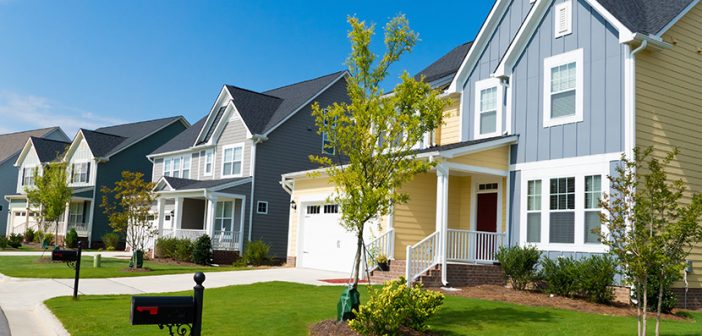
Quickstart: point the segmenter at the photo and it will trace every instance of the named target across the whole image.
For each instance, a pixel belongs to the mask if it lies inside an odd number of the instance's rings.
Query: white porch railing
[[[195,240],[201,236],[207,234],[206,230],[181,229],[175,229],[171,235],[171,237],[179,238],[180,239],[186,238],[194,241]],[[165,229],[164,232],[166,231]]]
[[[388,231],[372,240],[366,245],[366,251],[368,252],[366,258],[366,264],[368,268],[368,271],[372,271],[377,267],[377,263],[376,258],[381,254],[389,258],[394,255],[394,229],[389,229]]]
[[[411,283],[418,277],[436,265],[439,260],[437,250],[440,245],[439,239],[440,237],[440,232],[434,232],[416,244],[411,246],[407,246],[406,255],[406,274],[407,282]]]
[[[75,229],[79,237],[87,237],[88,235],[88,224],[86,223],[81,223],[79,224],[75,223],[69,223],[68,227],[67,228],[66,233],[70,232],[71,229]]]
[[[214,236],[212,238],[212,243],[213,249],[218,250],[227,250],[240,251],[240,232],[236,231],[223,231],[219,230],[214,232]]]
[[[464,230],[448,229],[447,236],[447,261],[490,263],[497,261],[495,256],[500,247],[505,246],[505,239],[506,235],[504,233],[486,232]]]

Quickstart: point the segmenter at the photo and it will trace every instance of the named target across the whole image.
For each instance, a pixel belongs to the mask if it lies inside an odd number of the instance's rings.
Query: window
[[[172,160],[170,159],[165,159],[164,162],[164,176],[171,176],[171,164]]]
[[[172,162],[173,162],[173,167],[172,176],[175,177],[180,177],[181,164],[181,160],[178,156],[178,158],[174,158]]]
[[[600,237],[599,235],[601,226],[600,217],[601,211],[599,203],[601,196],[601,175],[585,176],[585,190],[584,223],[584,237],[585,243],[600,243]]]
[[[71,183],[89,183],[90,163],[88,162],[83,162],[81,163],[73,163],[71,166]]]
[[[34,167],[24,167],[22,171],[22,186],[34,186],[35,182],[35,174],[36,168]]]
[[[315,214],[320,214],[321,207],[318,205],[314,206],[307,206],[307,213],[308,215]]]
[[[485,138],[499,135],[502,127],[501,123],[502,105],[502,86],[498,79],[489,79],[477,82],[475,91],[476,95],[475,102],[475,109],[476,113],[474,130],[476,139]]]
[[[268,214],[268,202],[262,201],[258,201],[257,206],[257,213],[260,214]]]
[[[527,230],[526,241],[530,243],[537,243],[541,242],[541,205],[542,201],[541,196],[542,184],[541,180],[528,181],[527,204]]]
[[[69,210],[69,224],[80,224],[84,223],[84,207],[83,203],[70,203]]]
[[[555,13],[554,17],[555,25],[555,38],[561,37],[570,34],[572,31],[572,5],[570,0],[555,5]]]
[[[242,176],[243,147],[243,145],[238,145],[236,146],[225,147],[224,150],[222,172],[222,176]]]
[[[337,214],[339,211],[339,206],[336,204],[332,204],[328,205],[324,205],[324,213],[327,214]]]
[[[170,176],[178,178],[190,178],[191,164],[191,158],[192,154],[186,154],[186,155],[175,157],[171,157],[164,160],[164,176]]]
[[[215,214],[215,230],[227,231],[231,232],[233,229],[232,223],[233,221],[233,203],[230,201],[221,201],[217,202]]]
[[[483,191],[496,190],[498,189],[498,184],[496,183],[491,183],[487,184],[479,184],[479,188],[478,186],[479,191]]]
[[[549,232],[549,241],[552,243],[574,243],[575,229],[575,177],[568,177],[566,178],[556,178],[550,180],[550,213],[549,217],[550,223]]]
[[[583,120],[583,49],[577,50],[547,58],[544,62],[544,127],[548,127],[570,123],[579,122]]]
[[[205,158],[204,175],[206,176],[210,176],[213,174],[212,173],[214,154],[213,150],[210,149],[205,152]]]
[[[182,178],[186,179],[190,179],[191,159],[191,155],[184,155],[182,159]]]

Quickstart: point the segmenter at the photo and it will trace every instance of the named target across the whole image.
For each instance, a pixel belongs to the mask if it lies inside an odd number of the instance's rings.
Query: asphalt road
[[[11,336],[11,335],[8,322],[1,308],[0,309],[0,336]]]

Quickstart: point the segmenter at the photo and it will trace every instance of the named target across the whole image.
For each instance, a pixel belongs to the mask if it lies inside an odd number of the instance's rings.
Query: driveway
[[[0,275],[0,307],[5,313],[13,336],[56,335],[69,335],[60,323],[42,303],[46,300],[54,297],[72,295],[73,279],[24,279],[7,277]],[[140,294],[191,290],[195,284],[193,280],[193,274],[170,275],[99,279],[81,279],[78,292],[83,295],[112,294]],[[272,268],[272,269],[206,273],[206,280],[203,285],[206,289],[233,285],[249,284],[261,282],[281,281],[315,285],[331,285],[318,280],[325,279],[337,279],[347,277],[347,274],[333,272],[294,268]],[[2,332],[2,323],[0,320],[0,336],[4,336]],[[125,318],[129,313],[125,311]]]

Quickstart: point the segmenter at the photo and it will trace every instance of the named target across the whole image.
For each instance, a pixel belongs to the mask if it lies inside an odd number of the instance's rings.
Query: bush
[[[54,234],[50,233],[45,233],[43,236],[42,244],[45,240],[47,243],[47,245],[50,245],[54,243]]]
[[[666,279],[663,284],[664,288],[663,297],[661,308],[661,313],[671,313],[677,304],[677,298],[672,290],[672,284],[676,281],[680,280],[680,277],[674,277],[676,278]],[[652,271],[648,278],[647,299],[648,309],[651,311],[657,311],[658,298],[660,285],[656,273]],[[636,296],[637,287],[634,287],[632,295]]]
[[[23,236],[19,234],[11,234],[8,238],[8,245],[13,248],[18,248],[22,246]]]
[[[195,242],[193,248],[192,257],[192,261],[197,264],[204,265],[208,264],[212,258],[212,245],[211,240],[209,236],[205,234],[199,237]]]
[[[428,329],[427,321],[437,312],[444,300],[444,295],[436,291],[422,290],[421,283],[409,288],[404,278],[387,282],[382,289],[369,288],[369,299],[367,303],[360,306],[355,315],[355,319],[349,321],[349,326],[360,334],[365,335],[397,335],[402,327],[410,328],[419,331],[424,331]]]
[[[602,303],[610,303],[614,298],[614,292],[611,286],[614,282],[614,278],[617,272],[615,261],[611,258],[605,255],[602,256],[596,255],[580,261],[581,265],[580,273],[580,282],[579,287],[581,294],[591,302]]]
[[[247,245],[245,249],[242,257],[243,261],[247,264],[258,266],[263,264],[268,261],[269,258],[270,246],[261,240],[257,240],[255,241],[250,241]]]
[[[111,251],[113,251],[117,249],[120,240],[120,236],[118,233],[114,232],[108,232],[101,237],[102,241],[105,246],[106,250]]]
[[[41,231],[36,231],[34,236],[33,238],[33,242],[36,243],[42,243],[44,237],[44,233]]]
[[[33,242],[35,235],[35,231],[31,228],[27,228],[24,234],[24,240],[26,243],[30,243]]]
[[[175,247],[174,255],[174,259],[178,261],[187,262],[191,262],[192,260],[193,250],[194,246],[192,242],[188,239],[177,239]]]
[[[526,247],[514,246],[509,248],[501,247],[495,255],[510,282],[513,288],[519,290],[524,290],[528,284],[536,278],[537,274],[536,267],[539,261],[541,253],[536,247]]]
[[[66,247],[71,248],[76,248],[78,243],[78,235],[75,229],[71,228],[69,232],[67,234],[65,238],[65,243]]]
[[[155,253],[156,257],[161,258],[175,258],[175,253],[176,247],[178,240],[177,238],[167,238],[158,238],[156,242]]]
[[[7,248],[8,244],[8,239],[4,236],[0,236],[0,249],[4,249]]]
[[[542,263],[541,277],[545,282],[547,293],[567,297],[573,297],[577,295],[579,291],[579,286],[578,282],[581,272],[580,263],[576,262],[573,258],[570,257],[566,258],[561,258],[553,259],[545,258]]]

